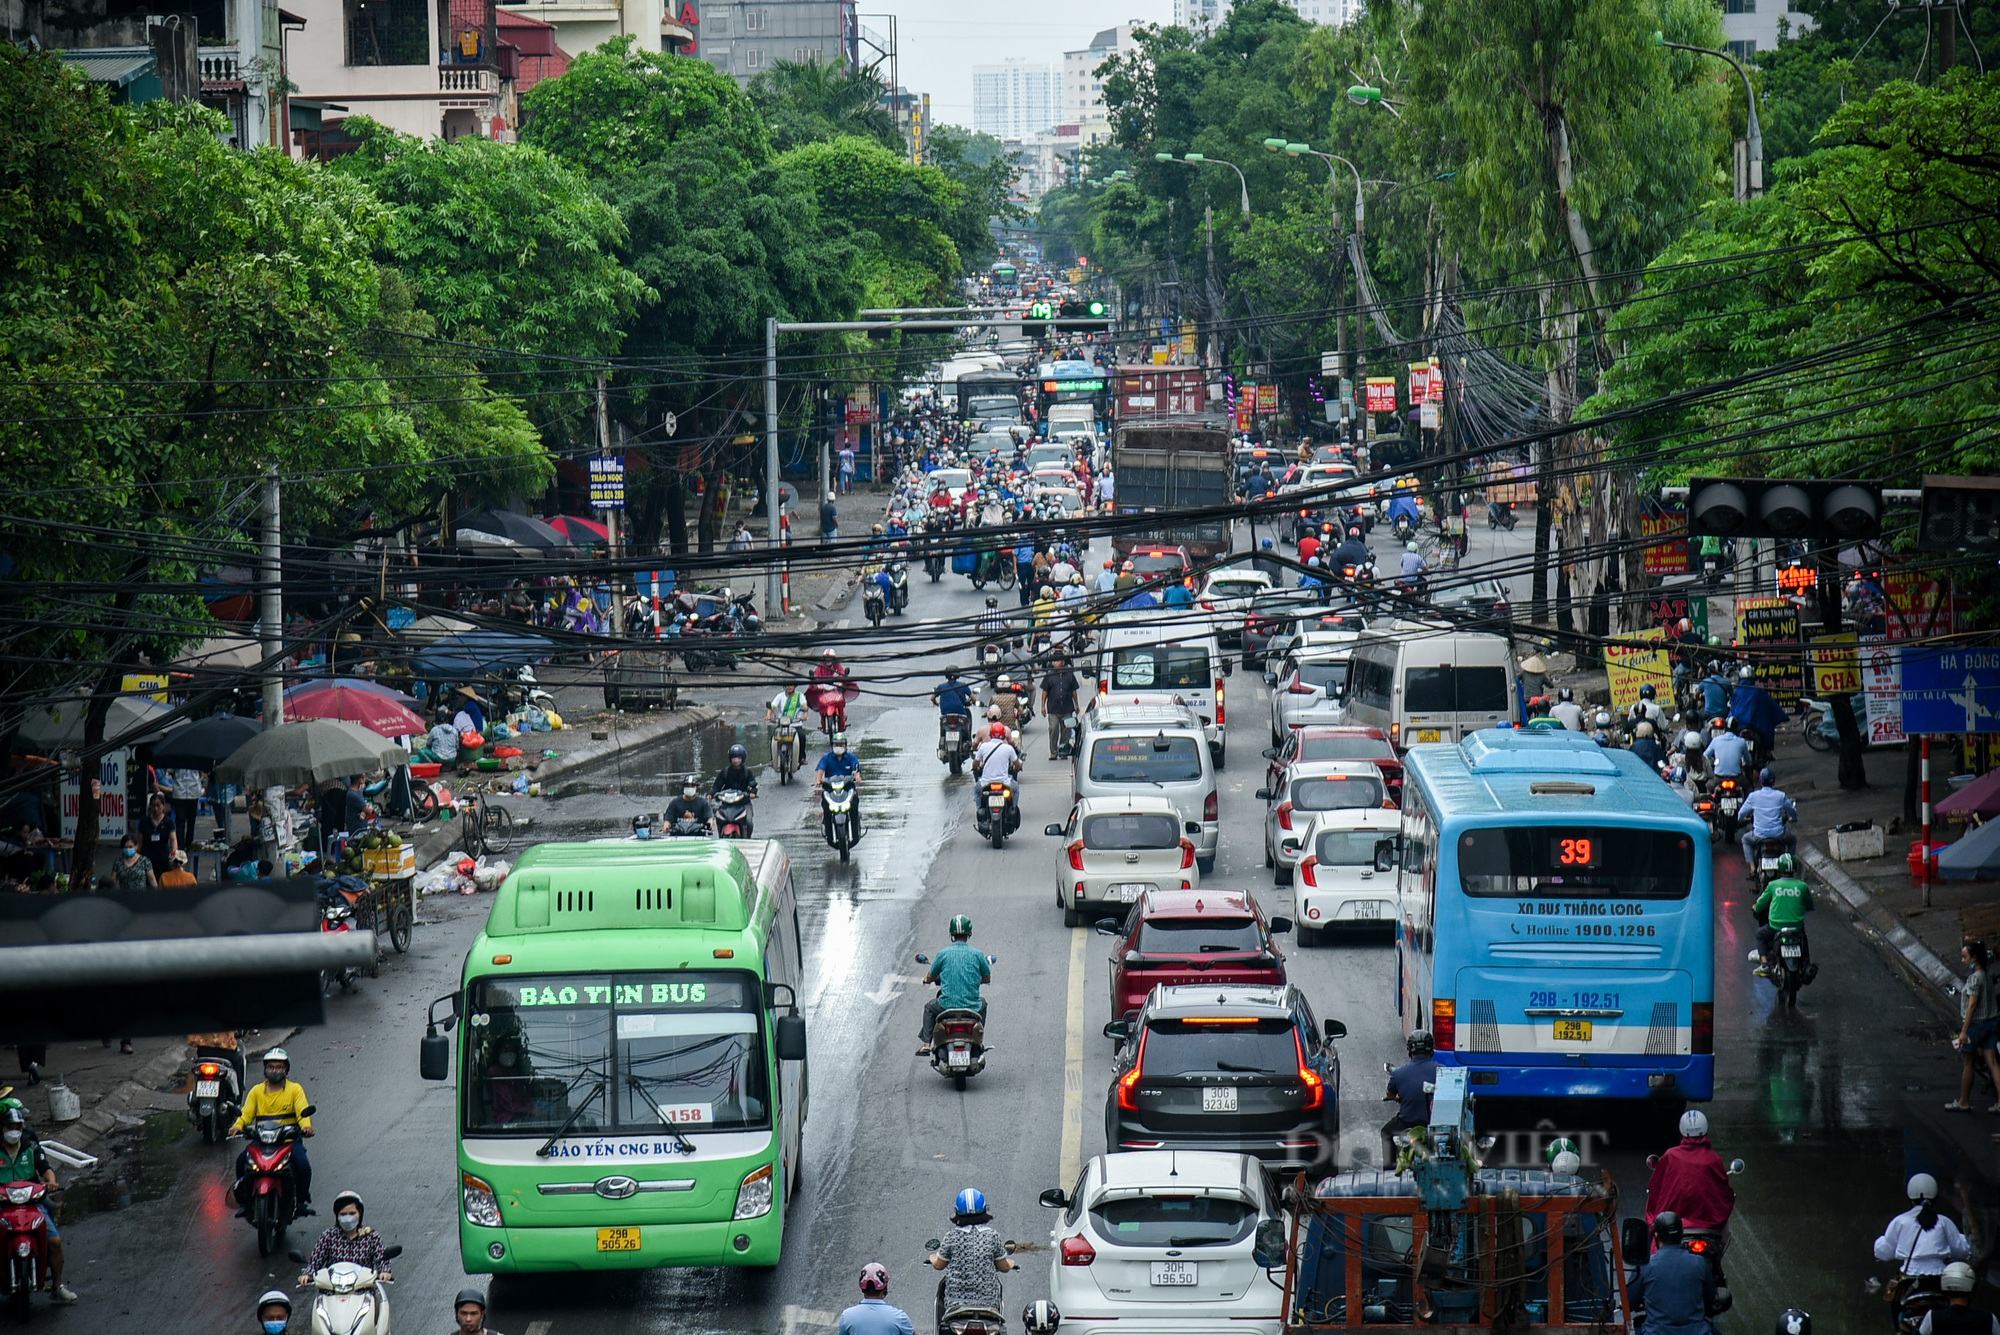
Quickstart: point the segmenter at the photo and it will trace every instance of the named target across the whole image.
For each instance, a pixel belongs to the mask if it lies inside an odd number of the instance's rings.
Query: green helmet
[[[1776,862],[1777,870],[1782,876],[1789,876],[1793,874],[1796,865],[1793,855],[1789,853],[1780,855]]]
[[[1566,1138],[1558,1138],[1553,1140],[1546,1146],[1545,1153],[1546,1160],[1552,1163],[1558,1155],[1566,1152],[1572,1154],[1577,1154],[1577,1146],[1573,1140]]]
[[[951,918],[948,929],[950,935],[954,938],[969,938],[972,931],[972,922],[968,916],[961,914]]]

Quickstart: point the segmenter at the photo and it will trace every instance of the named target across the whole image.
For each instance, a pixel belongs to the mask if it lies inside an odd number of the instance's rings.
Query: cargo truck
[[[1164,544],[1184,546],[1197,563],[1225,553],[1231,548],[1228,518],[1187,519],[1176,513],[1230,505],[1234,498],[1233,473],[1229,455],[1230,435],[1222,427],[1195,423],[1157,425],[1120,423],[1114,433],[1111,459],[1115,475],[1114,503],[1120,515],[1160,514],[1159,526],[1142,531],[1114,535],[1113,549],[1123,554],[1141,546]]]

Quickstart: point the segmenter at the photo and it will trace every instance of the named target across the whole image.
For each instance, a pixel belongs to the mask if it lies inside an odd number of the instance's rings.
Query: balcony
[[[490,68],[442,65],[438,71],[440,93],[458,97],[492,97],[498,94],[499,88],[497,72]]]
[[[200,82],[205,89],[218,84],[240,89],[244,76],[239,67],[239,52],[235,45],[198,48],[198,69]]]

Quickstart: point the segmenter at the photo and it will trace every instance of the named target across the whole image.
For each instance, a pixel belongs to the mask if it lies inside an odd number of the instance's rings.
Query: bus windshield
[[[488,978],[473,983],[467,1013],[473,1036],[468,1053],[465,1135],[548,1135],[568,1123],[571,1133],[641,1133],[669,1126],[692,1130],[757,1130],[770,1125],[770,1098],[761,1031],[758,979],[746,972],[676,972]]]
[[[1579,826],[1468,829],[1458,840],[1459,876],[1465,895],[1484,898],[1559,896],[1567,898],[1680,900],[1690,895],[1696,854],[1690,835],[1678,831]]]

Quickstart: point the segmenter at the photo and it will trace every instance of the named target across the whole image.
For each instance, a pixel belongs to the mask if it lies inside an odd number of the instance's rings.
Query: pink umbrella
[[[346,676],[315,678],[287,690],[287,701],[295,693],[312,689],[321,689],[331,686],[347,687],[386,697],[404,705],[413,707],[418,703],[415,698],[397,688],[370,678]]]
[[[606,523],[578,516],[559,515],[542,521],[562,534],[574,545],[580,546],[592,544],[607,545],[609,541],[609,529]]]
[[[285,710],[288,721],[311,719],[339,720],[353,723],[386,737],[422,734],[428,729],[422,718],[409,708],[390,696],[341,682],[313,682],[286,693]]]

